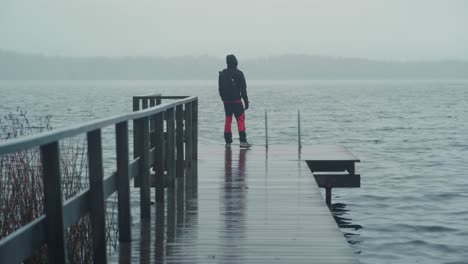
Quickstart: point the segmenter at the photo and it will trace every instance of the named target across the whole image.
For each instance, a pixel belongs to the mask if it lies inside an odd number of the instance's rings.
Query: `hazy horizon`
[[[468,32],[463,25],[468,25],[468,2],[460,0],[438,1],[424,1],[420,0],[406,1],[365,0],[347,1],[305,0],[286,1],[276,0],[258,0],[254,1],[240,0],[233,2],[214,0],[192,1],[158,1],[140,0],[131,2],[123,0],[84,0],[77,2],[53,0],[3,0],[0,6],[0,49],[22,53],[55,56],[91,57],[98,56],[112,57],[159,56],[163,57],[186,56],[210,56],[221,58],[232,52],[242,59],[248,59],[295,54],[311,56],[322,56],[399,61],[468,60]]]

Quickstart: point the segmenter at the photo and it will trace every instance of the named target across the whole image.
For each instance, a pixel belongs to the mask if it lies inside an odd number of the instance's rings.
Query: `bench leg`
[[[330,210],[331,208],[332,192],[331,190],[333,189],[331,187],[327,187],[326,189],[325,187],[326,193],[326,203],[329,208]]]

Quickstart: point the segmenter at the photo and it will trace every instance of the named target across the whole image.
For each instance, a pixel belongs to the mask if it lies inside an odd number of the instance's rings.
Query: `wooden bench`
[[[326,202],[329,207],[331,206],[331,188],[360,188],[360,175],[355,173],[355,163],[361,161],[343,146],[337,145],[312,145],[310,146],[304,146],[300,154],[302,160],[306,161],[307,164],[320,188],[325,188],[326,192]]]

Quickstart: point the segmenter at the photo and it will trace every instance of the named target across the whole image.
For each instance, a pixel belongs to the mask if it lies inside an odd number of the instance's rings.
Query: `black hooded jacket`
[[[223,101],[234,101],[238,100],[242,98],[245,104],[249,103],[246,87],[246,81],[243,72],[236,68],[238,63],[234,55],[228,55],[226,59],[227,64],[227,68],[220,72],[219,73],[219,83],[218,81],[219,88],[219,92],[220,96]]]

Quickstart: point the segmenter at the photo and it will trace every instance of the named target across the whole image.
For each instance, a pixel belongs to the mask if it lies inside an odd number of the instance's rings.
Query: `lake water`
[[[247,136],[250,142],[259,145],[265,143],[264,122],[264,112],[268,111],[270,144],[297,144],[297,110],[301,110],[302,124],[302,144],[334,143],[344,145],[363,161],[356,167],[362,178],[361,189],[339,189],[334,192],[334,201],[337,206],[336,213],[349,224],[348,228],[342,228],[361,263],[468,263],[468,81],[250,81],[248,89],[251,104],[246,113]],[[223,144],[223,108],[217,92],[217,80],[209,81],[56,81],[0,82],[0,112],[1,116],[20,107],[27,110],[30,119],[47,114],[52,114],[52,126],[57,127],[130,111],[132,107],[131,96],[158,93],[166,95],[199,95],[200,144]],[[113,154],[114,146],[109,143],[104,151]],[[108,158],[106,171],[112,170],[112,158]],[[109,137],[104,142],[114,142]],[[103,134],[108,137],[111,129]]]

